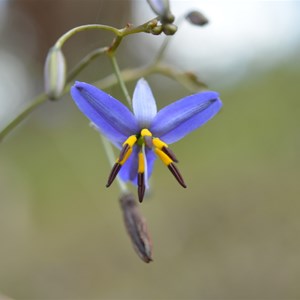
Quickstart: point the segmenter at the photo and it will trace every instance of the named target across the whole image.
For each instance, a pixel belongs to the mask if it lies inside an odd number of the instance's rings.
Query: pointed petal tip
[[[209,101],[210,104],[218,104],[218,108],[220,109],[223,105],[223,104],[220,98],[219,97],[215,97],[217,98],[214,98],[210,100]]]
[[[126,138],[136,132],[139,127],[135,118],[131,111],[123,104],[119,101],[103,91],[92,85],[84,82],[77,81],[72,87],[70,92],[73,99],[80,111],[93,123],[94,123],[101,133],[115,145],[122,144]]]
[[[80,86],[83,82],[77,81],[75,81],[73,86],[71,87],[76,87]]]
[[[72,86],[70,90],[72,97],[73,95],[73,100],[75,96],[76,98],[76,95],[79,91],[79,94],[82,90],[86,89],[85,88],[84,84],[86,83],[82,82],[76,81],[73,86]]]
[[[169,144],[173,143],[179,140],[189,133],[203,125],[218,113],[222,106],[222,102],[217,92],[211,91],[206,91],[191,95],[183,98],[165,107],[159,111],[153,120],[150,129],[152,133],[160,138],[165,142]]]

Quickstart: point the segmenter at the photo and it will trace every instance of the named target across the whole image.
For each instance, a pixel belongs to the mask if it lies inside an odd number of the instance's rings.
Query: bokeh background
[[[116,184],[109,189],[104,187],[110,168],[106,160],[98,134],[88,126],[87,120],[76,108],[68,95],[54,103],[45,103],[0,144],[0,299],[289,299],[300,298],[300,158],[300,120],[299,87],[300,83],[299,32],[300,3],[296,1],[249,1],[243,4],[230,1],[174,1],[170,3],[177,17],[189,9],[200,8],[212,22],[208,27],[196,28],[183,22],[178,33],[173,38],[165,58],[168,63],[193,71],[214,90],[218,90],[224,103],[223,111],[205,126],[174,145],[173,149],[180,159],[180,167],[189,189],[181,189],[164,166],[157,162],[152,181],[153,191],[140,207],[148,222],[154,246],[154,262],[145,265],[136,255],[125,231],[118,202],[119,192]],[[61,0],[28,0],[10,1],[0,0],[0,116],[2,125],[43,89],[43,64],[48,48],[66,31],[75,26],[88,23],[101,23],[121,27],[128,22],[139,23],[155,16],[144,1]],[[117,53],[122,68],[143,65],[151,60],[163,38],[138,35],[127,39]],[[107,45],[112,38],[109,34],[91,32],[80,34],[69,42],[64,49],[69,66],[96,47]],[[158,75],[148,78],[160,108],[189,93],[177,83]],[[111,67],[105,58],[100,58],[77,78],[90,82],[111,73]],[[118,87],[108,91],[117,98],[123,98]]]

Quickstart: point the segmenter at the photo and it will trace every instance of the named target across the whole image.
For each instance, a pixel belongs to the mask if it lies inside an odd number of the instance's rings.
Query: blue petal
[[[109,140],[115,144],[121,144],[125,141],[127,137],[138,132],[138,125],[134,116],[130,110],[120,102],[109,95],[108,94],[89,84],[81,82],[76,82],[74,86],[71,89],[71,94],[78,107],[83,113],[88,118],[93,122],[103,135],[105,135]]]
[[[165,142],[170,144],[179,140],[189,133],[201,126],[211,119],[212,117],[216,115],[222,106],[222,102],[218,97],[218,93],[210,91],[206,92],[202,92],[194,95],[188,96],[169,105],[158,112],[151,125],[150,130],[154,136],[158,137]]]
[[[133,108],[134,113],[139,124],[140,128],[148,128],[151,123],[157,112],[157,110],[156,103],[151,90],[147,82],[147,81],[142,78],[138,81],[134,91],[132,102]]]
[[[126,182],[130,181],[135,185],[137,185],[138,162],[138,154],[141,149],[140,147],[136,146],[134,146],[132,154],[124,164],[121,169],[119,173],[120,178],[124,181]],[[145,150],[146,156],[147,168],[147,174],[145,179],[146,187],[148,187],[148,179],[151,177],[156,156],[154,152],[150,149],[146,148]]]
[[[140,151],[140,147],[134,145],[132,153],[122,167],[119,173],[120,178],[125,182],[131,181],[132,183],[137,184],[138,161],[138,152]]]

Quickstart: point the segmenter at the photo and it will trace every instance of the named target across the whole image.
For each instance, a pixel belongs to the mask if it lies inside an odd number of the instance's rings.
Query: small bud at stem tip
[[[66,80],[66,64],[65,59],[63,53],[60,48],[51,47],[46,58],[44,69],[44,79],[45,91],[48,96],[50,100],[54,100],[60,97],[64,89]]]

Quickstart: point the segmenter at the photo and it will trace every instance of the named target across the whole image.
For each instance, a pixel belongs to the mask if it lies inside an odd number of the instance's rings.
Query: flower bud
[[[48,96],[51,100],[55,100],[61,95],[65,85],[66,77],[66,64],[64,56],[60,48],[52,47],[49,51],[45,62],[44,71],[44,77],[45,91]]]
[[[167,35],[173,35],[175,34],[177,30],[177,26],[173,24],[167,24],[163,26],[163,32]]]
[[[155,27],[151,30],[151,32],[153,35],[157,35],[161,34],[163,30],[163,26],[161,25],[159,25]]]
[[[148,231],[146,222],[139,209],[137,205],[133,195],[128,193],[129,194],[123,194],[120,198],[120,202],[123,214],[124,222],[128,233],[130,237],[134,248],[139,257],[145,262],[148,263],[152,260],[152,244],[150,236]]]
[[[191,11],[185,16],[186,20],[190,22],[192,24],[198,26],[203,26],[209,23],[209,21],[201,12],[197,11]]]

